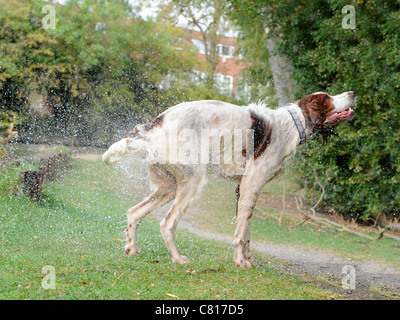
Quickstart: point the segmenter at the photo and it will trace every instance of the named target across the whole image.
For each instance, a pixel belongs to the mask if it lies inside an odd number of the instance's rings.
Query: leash
[[[306,133],[301,121],[296,112],[287,107],[286,110],[288,111],[292,118],[298,131],[300,138],[300,145],[306,143]]]

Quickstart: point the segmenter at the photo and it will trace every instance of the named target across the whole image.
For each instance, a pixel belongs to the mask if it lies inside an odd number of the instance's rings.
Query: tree
[[[245,2],[237,1],[231,1],[228,9],[229,15],[234,22],[240,27],[238,40],[239,44],[239,51],[243,61],[247,66],[243,73],[243,83],[250,87],[251,101],[257,101],[261,99],[267,100],[269,106],[274,107],[278,105],[273,79],[270,62],[270,55],[269,50],[266,50],[267,36],[263,16],[259,14],[257,6],[249,3],[244,6]]]
[[[4,53],[0,58],[0,86],[1,110],[12,110],[24,115],[30,112],[30,94],[35,93],[42,95],[50,115],[40,116],[31,114],[21,131],[20,138],[28,141],[30,132],[32,141],[37,141],[41,134],[48,141],[50,136],[68,143],[105,143],[148,116],[154,116],[168,107],[182,101],[215,94],[191,82],[189,73],[197,62],[196,57],[187,49],[177,51],[173,44],[172,28],[160,22],[144,21],[126,0],[105,1],[101,0],[68,0],[62,4],[54,4],[56,15],[56,29],[43,29],[42,24],[42,8],[50,3],[40,0],[14,0],[0,5],[0,50]]]
[[[250,44],[256,41],[257,46],[252,50],[246,50],[245,57],[252,62],[250,78],[251,82],[259,83],[265,86],[271,84],[271,75],[273,80],[274,95],[269,89],[270,102],[276,103],[281,106],[285,105],[293,101],[295,86],[293,79],[291,75],[293,69],[290,61],[278,49],[278,45],[281,40],[280,34],[275,30],[274,34],[270,33],[271,27],[271,19],[267,18],[272,9],[271,6],[272,1],[268,2],[254,1],[246,1],[232,0],[230,2],[229,11],[234,20],[241,26],[241,33],[245,48]],[[263,75],[265,81],[259,76],[254,76],[257,74]],[[258,50],[263,47],[265,50]],[[278,102],[275,102],[275,95]]]
[[[219,55],[217,50],[217,46],[220,41],[222,34],[233,28],[230,23],[226,14],[228,4],[224,1],[212,0],[197,0],[193,1],[185,0],[173,0],[165,2],[160,6],[162,10],[160,16],[161,19],[172,21],[177,25],[180,20],[184,19],[183,26],[189,30],[198,30],[201,34],[207,64],[206,65],[204,71],[207,75],[206,80],[206,86],[210,89],[214,87],[216,69],[219,62]]]
[[[376,217],[380,212],[391,217],[400,215],[400,150],[399,146],[400,134],[400,62],[397,58],[400,54],[398,43],[400,36],[400,3],[396,1],[359,1],[353,4],[356,14],[356,29],[347,29],[342,27],[342,21],[346,14],[342,14],[342,8],[349,3],[343,0],[284,1],[278,0],[267,1],[268,10],[264,10],[266,3],[260,0],[234,2],[241,11],[242,20],[258,14],[271,26],[272,35],[280,34],[281,40],[278,45],[279,52],[290,60],[294,68],[292,75],[296,83],[295,99],[311,92],[324,91],[334,94],[351,90],[355,91],[357,96],[357,117],[351,123],[338,127],[338,136],[325,143],[318,139],[308,142],[309,148],[305,148],[309,156],[305,162],[299,158],[297,164],[303,174],[302,181],[307,180],[309,185],[319,187],[312,176],[314,167],[326,189],[325,204],[343,214],[365,220]],[[252,25],[243,25],[243,27],[254,31]]]

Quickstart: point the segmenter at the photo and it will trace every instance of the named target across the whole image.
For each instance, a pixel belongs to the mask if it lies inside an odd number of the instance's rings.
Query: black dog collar
[[[300,138],[300,144],[305,144],[306,142],[306,133],[301,121],[296,112],[287,107],[286,109],[290,114],[295,124],[299,134]]]

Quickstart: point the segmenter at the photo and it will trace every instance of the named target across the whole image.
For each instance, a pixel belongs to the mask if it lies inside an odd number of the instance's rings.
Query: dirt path
[[[388,266],[374,262],[347,260],[332,254],[317,250],[311,250],[300,247],[286,245],[282,245],[256,241],[251,241],[251,249],[263,253],[285,262],[282,267],[284,271],[294,275],[304,275],[316,279],[319,277],[325,277],[324,286],[331,290],[346,294],[349,299],[383,299],[387,297],[369,292],[370,288],[379,286],[390,291],[400,293],[400,271]],[[207,239],[232,243],[232,236],[225,235],[207,231],[198,227],[190,221],[191,212],[189,210],[179,223],[178,228],[187,230],[197,235]],[[343,279],[353,267],[355,271],[355,290],[343,289],[340,285]],[[151,215],[159,221],[165,216],[168,206],[154,211]],[[328,284],[331,282],[339,283],[339,287]],[[346,270],[346,274],[341,272]]]
[[[400,293],[400,270],[376,262],[366,261],[356,261],[340,257],[333,254],[318,250],[311,250],[296,246],[284,245],[255,241],[251,241],[251,249],[269,255],[273,259],[277,259],[281,261],[282,271],[297,276],[304,276],[313,279],[323,287],[333,291],[345,294],[350,299],[382,299],[389,298],[382,294],[371,292],[371,288],[379,287],[383,291]],[[193,208],[188,210],[180,222],[178,228],[187,230],[199,236],[207,239],[225,242],[231,244],[232,242],[232,236],[212,232],[202,229],[191,221],[191,215],[196,211]],[[352,271],[355,271],[355,289],[343,289],[341,285],[342,281],[346,275],[349,277]],[[73,157],[90,161],[96,161],[101,156],[96,153],[86,153],[84,154],[77,154]],[[158,221],[164,217],[169,207],[167,205],[156,210],[150,215]],[[142,190],[143,196],[147,194],[147,190]],[[231,253],[233,257],[233,249]]]
[[[98,154],[94,154],[91,153],[87,154],[76,154],[71,157],[73,158],[80,159],[90,161],[97,161],[102,156]]]

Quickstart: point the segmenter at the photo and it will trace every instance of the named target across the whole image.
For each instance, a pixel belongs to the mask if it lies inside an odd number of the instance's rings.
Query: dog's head
[[[311,133],[321,133],[325,138],[331,134],[333,134],[334,128],[341,123],[353,119],[356,114],[352,108],[355,104],[356,100],[354,91],[349,91],[338,95],[332,96],[326,93],[320,92],[315,93],[301,99],[297,103],[301,109],[306,120],[306,127],[311,130]]]

